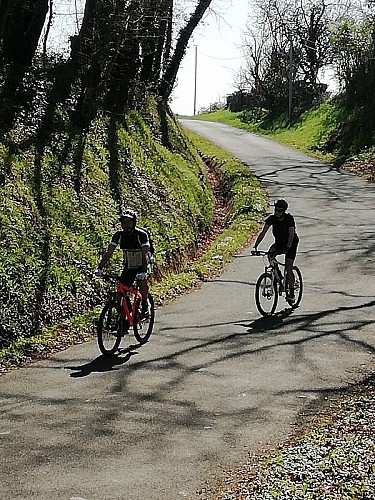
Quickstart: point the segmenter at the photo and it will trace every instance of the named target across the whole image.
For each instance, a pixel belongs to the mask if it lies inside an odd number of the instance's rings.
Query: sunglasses
[[[285,210],[281,208],[277,208],[276,206],[275,211],[276,212],[280,212],[280,213],[285,211]]]

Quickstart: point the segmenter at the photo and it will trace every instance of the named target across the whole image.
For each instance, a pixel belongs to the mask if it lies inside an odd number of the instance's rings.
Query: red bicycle
[[[110,293],[110,298],[104,307],[99,317],[97,335],[98,345],[101,352],[105,355],[110,355],[115,353],[118,349],[124,335],[128,333],[130,328],[133,328],[133,332],[136,339],[140,344],[146,343],[150,338],[153,328],[155,316],[154,303],[152,296],[148,293],[148,311],[146,315],[142,316],[142,298],[136,281],[129,287],[118,281],[120,276],[109,274],[102,274],[103,279],[117,281],[116,290]]]

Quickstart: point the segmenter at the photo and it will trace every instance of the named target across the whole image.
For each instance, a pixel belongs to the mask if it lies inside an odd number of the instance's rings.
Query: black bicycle
[[[303,280],[301,272],[297,266],[293,266],[292,270],[294,275],[294,300],[290,300],[289,287],[286,278],[285,264],[279,261],[275,258],[268,260],[268,252],[262,251],[252,251],[252,255],[259,256],[263,256],[265,261],[265,266],[264,271],[259,277],[256,283],[255,290],[255,301],[259,312],[264,316],[269,316],[273,314],[277,307],[279,296],[284,296],[286,301],[293,309],[298,307],[302,299],[303,289]],[[284,267],[284,272],[282,273],[279,266]]]

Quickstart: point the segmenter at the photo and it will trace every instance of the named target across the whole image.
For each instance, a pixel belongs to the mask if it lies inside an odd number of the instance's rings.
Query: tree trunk
[[[185,54],[187,46],[195,28],[196,28],[212,1],[213,0],[200,0],[189,20],[185,27],[180,32],[176,47],[170,62],[165,70],[159,90],[159,95],[164,102],[167,102],[173,89],[181,62]]]
[[[161,0],[156,7],[154,1],[150,1],[143,13],[143,21],[140,33],[140,41],[142,49],[142,65],[140,77],[141,81],[146,83],[149,82],[158,84],[161,75],[163,55],[170,45],[170,25],[173,8],[173,0]]]
[[[122,28],[115,30],[114,34],[117,39],[112,51],[113,55],[107,65],[103,79],[102,84],[105,89],[104,105],[105,110],[115,114],[119,117],[123,115],[128,101],[129,90],[134,86],[138,78],[140,66],[140,47],[139,30],[143,20],[141,6],[139,0],[132,0],[127,6],[122,14]]]
[[[31,66],[48,12],[48,0],[0,0],[0,72],[4,82],[0,94],[0,113],[2,117],[1,131],[5,133],[11,128],[16,115],[16,111],[24,99],[22,84],[25,75]]]

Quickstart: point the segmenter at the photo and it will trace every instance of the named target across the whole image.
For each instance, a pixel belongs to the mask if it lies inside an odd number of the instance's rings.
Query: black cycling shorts
[[[142,272],[142,268],[138,268],[140,269],[134,269],[128,270],[130,269],[125,269],[123,270],[119,281],[125,285],[126,286],[130,287],[133,283],[135,280],[137,274],[141,272]]]
[[[290,248],[286,254],[285,255],[285,259],[290,259],[294,261],[296,257],[299,240],[298,236],[296,235],[293,240],[293,242]],[[269,250],[269,254],[275,253],[278,254],[283,254],[286,248],[280,249],[274,245],[272,245]],[[272,250],[273,248],[274,252],[272,252],[271,248]]]

